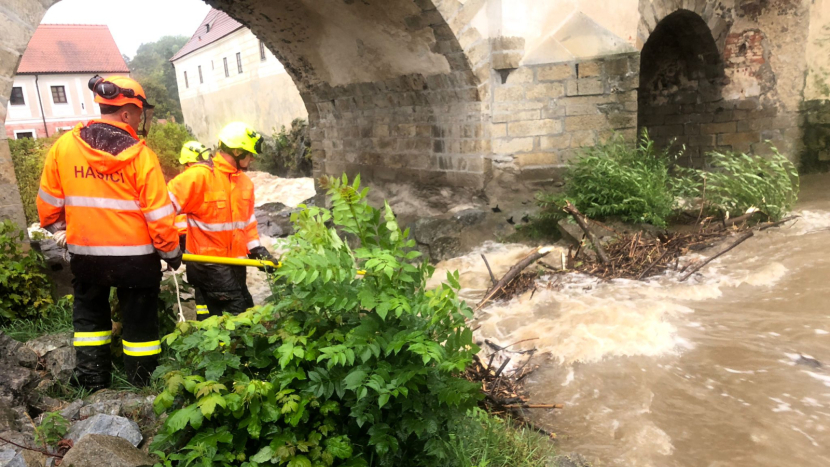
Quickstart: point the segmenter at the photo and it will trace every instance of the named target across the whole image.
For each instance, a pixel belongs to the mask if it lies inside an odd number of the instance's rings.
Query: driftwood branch
[[[699,264],[691,268],[679,281],[682,282],[689,278],[692,275],[715,259],[723,255],[754,235],[754,231],[748,231],[743,234],[733,243],[728,247]]]
[[[483,253],[482,252],[481,256],[486,266],[489,273],[491,279],[492,287],[495,287],[497,283],[488,261]]]
[[[798,218],[801,216],[795,215],[794,216],[790,216],[776,222],[765,224],[758,229],[761,231],[774,227],[779,226],[785,223]]]
[[[548,254],[553,248],[538,248],[529,254],[509,269],[507,273],[487,292],[483,300],[477,305],[476,310],[480,309],[485,304],[490,300],[497,295],[497,293],[510,283],[515,278],[526,268],[531,264]]]
[[[511,408],[516,409],[520,408],[523,409],[527,408],[532,409],[561,409],[565,406],[562,404],[509,404],[502,407],[507,408]]]
[[[584,215],[578,211],[578,210],[569,200],[563,210],[567,213],[572,216],[588,238],[596,250],[602,264],[608,264],[611,262],[605,250],[594,233],[590,229]]]

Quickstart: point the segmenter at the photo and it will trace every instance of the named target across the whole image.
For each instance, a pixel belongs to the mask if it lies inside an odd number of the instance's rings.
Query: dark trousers
[[[147,385],[156,366],[160,350],[158,312],[161,273],[158,258],[132,257],[123,257],[120,270],[115,268],[119,259],[114,257],[103,259],[79,256],[73,256],[71,264],[75,276],[73,280],[74,294],[73,323],[75,332],[73,341],[77,359],[75,376],[80,384],[89,388],[107,387],[111,379],[111,351],[110,347],[112,327],[109,297],[111,288],[115,286],[122,320],[122,341],[124,353],[124,364],[129,383],[138,386]],[[94,266],[110,266],[99,269]]]
[[[232,314],[239,314],[254,306],[252,297],[246,285],[246,268],[242,266],[234,266],[198,263],[188,263],[186,267],[188,281],[196,288],[197,320],[203,320],[213,316],[220,316],[225,312]],[[203,299],[204,307],[200,309],[199,301]]]

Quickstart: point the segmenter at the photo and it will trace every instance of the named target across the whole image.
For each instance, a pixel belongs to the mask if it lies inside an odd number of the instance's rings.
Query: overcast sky
[[[99,0],[62,0],[49,9],[42,22],[53,24],[104,24],[108,26],[121,52],[132,58],[141,44],[155,41],[165,35],[182,35],[190,37],[211,8],[200,0],[117,0],[108,2]]]

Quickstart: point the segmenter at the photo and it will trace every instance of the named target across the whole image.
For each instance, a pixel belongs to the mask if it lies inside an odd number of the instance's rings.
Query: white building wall
[[[213,147],[219,130],[230,121],[245,121],[262,133],[270,135],[284,125],[288,127],[294,118],[308,118],[305,106],[293,81],[275,56],[266,47],[264,61],[260,55],[259,41],[247,28],[242,28],[225,37],[174,62],[180,98],[185,122],[201,142]],[[242,72],[238,70],[237,53],[241,54]],[[224,59],[227,59],[228,76],[225,75]],[[202,73],[201,82],[199,76],[199,65]],[[188,77],[185,83],[185,71]]]

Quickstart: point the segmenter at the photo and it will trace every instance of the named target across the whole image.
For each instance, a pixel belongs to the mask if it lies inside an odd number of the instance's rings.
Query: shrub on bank
[[[43,271],[45,264],[42,256],[35,250],[24,251],[23,244],[25,233],[9,220],[5,220],[0,225],[0,325],[15,320],[39,318],[44,316],[53,302],[51,296],[51,285],[47,276]]]
[[[47,138],[34,139],[26,138],[9,141],[10,150],[26,219],[29,224],[39,222],[36,204],[36,200],[45,159],[52,145],[61,134],[57,134]]]
[[[165,379],[165,390],[156,398],[155,407],[170,414],[152,448],[169,450],[162,465],[236,465],[251,467],[262,465],[317,466],[451,466],[450,432],[481,397],[479,385],[458,377],[478,350],[464,319],[471,317],[471,309],[457,298],[458,273],[447,275],[449,284],[427,292],[424,285],[434,270],[428,263],[409,264],[420,256],[407,232],[401,231],[388,204],[382,212],[368,205],[357,178],[351,186],[345,177],[325,181],[332,208],[307,207],[291,216],[296,228],[273,285],[274,302],[236,316],[213,317],[201,323],[186,322],[164,340],[169,347],[169,361],[156,372]],[[340,231],[361,241],[354,250],[340,237]]]
[[[582,213],[591,218],[618,217],[624,221],[634,223],[647,223],[662,227],[666,225],[675,205],[675,197],[671,188],[669,168],[677,156],[666,151],[658,151],[646,134],[635,147],[626,143],[620,135],[603,144],[586,149],[567,167],[564,193],[551,194],[542,192],[536,195],[542,210],[539,216],[543,219],[560,219],[566,217],[561,208],[566,200],[570,200]]]
[[[564,192],[560,193],[538,192],[537,201],[542,209],[534,223],[557,221],[567,217],[562,208],[566,200],[571,201],[586,217],[598,219],[615,218],[632,223],[646,223],[665,228],[669,219],[677,213],[681,206],[699,206],[703,202],[703,213],[719,217],[738,217],[753,207],[765,214],[769,220],[779,220],[796,204],[799,187],[799,177],[795,165],[773,148],[770,156],[714,152],[707,154],[707,170],[678,167],[674,164],[681,154],[673,154],[665,150],[657,150],[645,132],[636,146],[628,145],[619,137],[591,148],[587,148],[566,168]]]
[[[178,161],[183,144],[188,141],[195,138],[190,132],[185,125],[170,121],[162,124],[156,123],[151,126],[145,141],[148,147],[154,151],[158,157],[161,167],[166,179],[171,179],[180,173],[182,168]],[[201,143],[208,145],[205,141]]]
[[[707,155],[711,169],[707,171],[696,169],[679,169],[676,184],[686,198],[701,200],[706,214],[735,217],[745,214],[750,208],[756,208],[771,221],[780,220],[796,203],[799,190],[799,176],[796,166],[773,147],[769,157],[736,153],[713,152]]]
[[[308,124],[306,120],[299,118],[292,120],[290,130],[283,125],[279,131],[270,137],[266,137],[262,153],[254,161],[253,169],[267,172],[273,175],[284,177],[293,177],[310,176],[312,170],[310,144],[310,139],[308,135]]]

